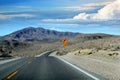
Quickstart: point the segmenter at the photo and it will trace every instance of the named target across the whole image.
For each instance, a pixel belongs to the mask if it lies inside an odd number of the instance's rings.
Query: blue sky
[[[0,3],[0,36],[6,35],[15,31],[18,30],[28,27],[32,26],[33,27],[42,27],[48,29],[56,30],[61,31],[67,31],[85,33],[100,33],[115,34],[119,35],[120,33],[120,22],[119,24],[120,18],[119,12],[120,14],[120,0],[1,0]],[[117,7],[114,5],[118,5]]]

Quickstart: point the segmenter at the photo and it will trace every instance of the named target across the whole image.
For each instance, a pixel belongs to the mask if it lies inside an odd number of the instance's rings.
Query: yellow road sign
[[[65,38],[62,39],[63,47],[66,48],[67,46],[68,42],[69,41]]]

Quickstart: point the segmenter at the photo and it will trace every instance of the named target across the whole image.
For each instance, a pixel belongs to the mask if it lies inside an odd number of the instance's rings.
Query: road
[[[51,55],[51,52],[47,52],[47,53],[40,56],[41,57],[27,58],[23,58],[6,64],[2,65],[0,65],[0,80],[98,80],[100,79],[96,79],[78,70],[70,65],[59,59],[53,56],[49,56],[50,53]],[[3,67],[3,66],[7,66],[8,67]]]

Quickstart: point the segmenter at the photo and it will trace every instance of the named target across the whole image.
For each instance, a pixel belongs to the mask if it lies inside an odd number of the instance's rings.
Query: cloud
[[[73,19],[77,20],[82,19],[83,20],[87,20],[90,16],[90,14],[82,13],[78,14],[78,15],[73,17]]]
[[[112,3],[99,10],[98,13],[93,16],[93,19],[120,19],[120,0],[117,0]]]
[[[14,18],[28,18],[35,17],[35,15],[29,14],[7,14],[9,15],[5,14],[0,14],[0,20],[2,20]]]
[[[0,20],[3,19],[1,20],[6,19],[8,18],[8,16],[1,14],[0,15]]]
[[[112,25],[120,25],[119,23],[120,19],[120,0],[117,0],[113,2],[108,4],[99,10],[98,11],[97,13],[90,13],[92,14],[88,13],[90,14],[85,13],[81,13],[77,15],[72,18],[62,19],[47,19],[41,20],[44,22],[50,22],[54,23],[52,22],[59,23],[71,23],[69,24],[73,23],[77,24],[75,23],[82,24],[97,24]]]
[[[82,6],[93,7],[104,6],[109,4],[113,2],[102,2],[100,3],[93,3],[85,4]]]
[[[66,10],[79,11],[83,11],[94,10],[107,5],[111,3],[112,2],[101,2],[99,3],[91,3],[85,4],[78,6],[68,6],[58,7],[54,7],[56,8]]]
[[[100,3],[94,3],[84,4],[80,6],[72,6],[60,7],[61,8],[68,10],[72,9],[73,10],[77,11],[77,10],[81,11],[92,10],[96,9],[98,7],[105,6],[113,2],[102,2]]]
[[[81,19],[86,20],[84,19],[98,20],[115,20],[120,19],[120,0],[117,0],[107,5],[101,9],[100,10],[99,9],[97,13],[89,14],[85,13],[81,13],[75,16],[73,19]]]
[[[97,7],[87,6],[70,6],[66,7],[59,7],[64,9],[67,10],[80,11],[84,11],[97,9],[95,8]]]
[[[40,22],[49,23],[57,23],[61,24],[59,23],[64,24],[77,24],[84,25],[91,24],[95,24],[103,26],[107,26],[116,25],[120,25],[119,21],[120,23],[120,20],[84,20],[80,19],[82,20],[78,19],[43,19],[45,20],[40,20]]]
[[[12,6],[18,8],[25,9],[32,8],[29,6]]]

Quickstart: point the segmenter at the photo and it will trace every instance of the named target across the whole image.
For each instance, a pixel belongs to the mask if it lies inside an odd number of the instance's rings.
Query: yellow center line
[[[28,64],[31,64],[31,61],[29,61]]]
[[[19,71],[16,71],[12,73],[6,78],[9,79],[10,79],[15,76],[18,72]],[[33,62],[29,61],[28,64],[31,64]]]
[[[18,72],[19,71],[16,71],[14,72],[7,77],[7,79],[9,79],[16,75]]]

